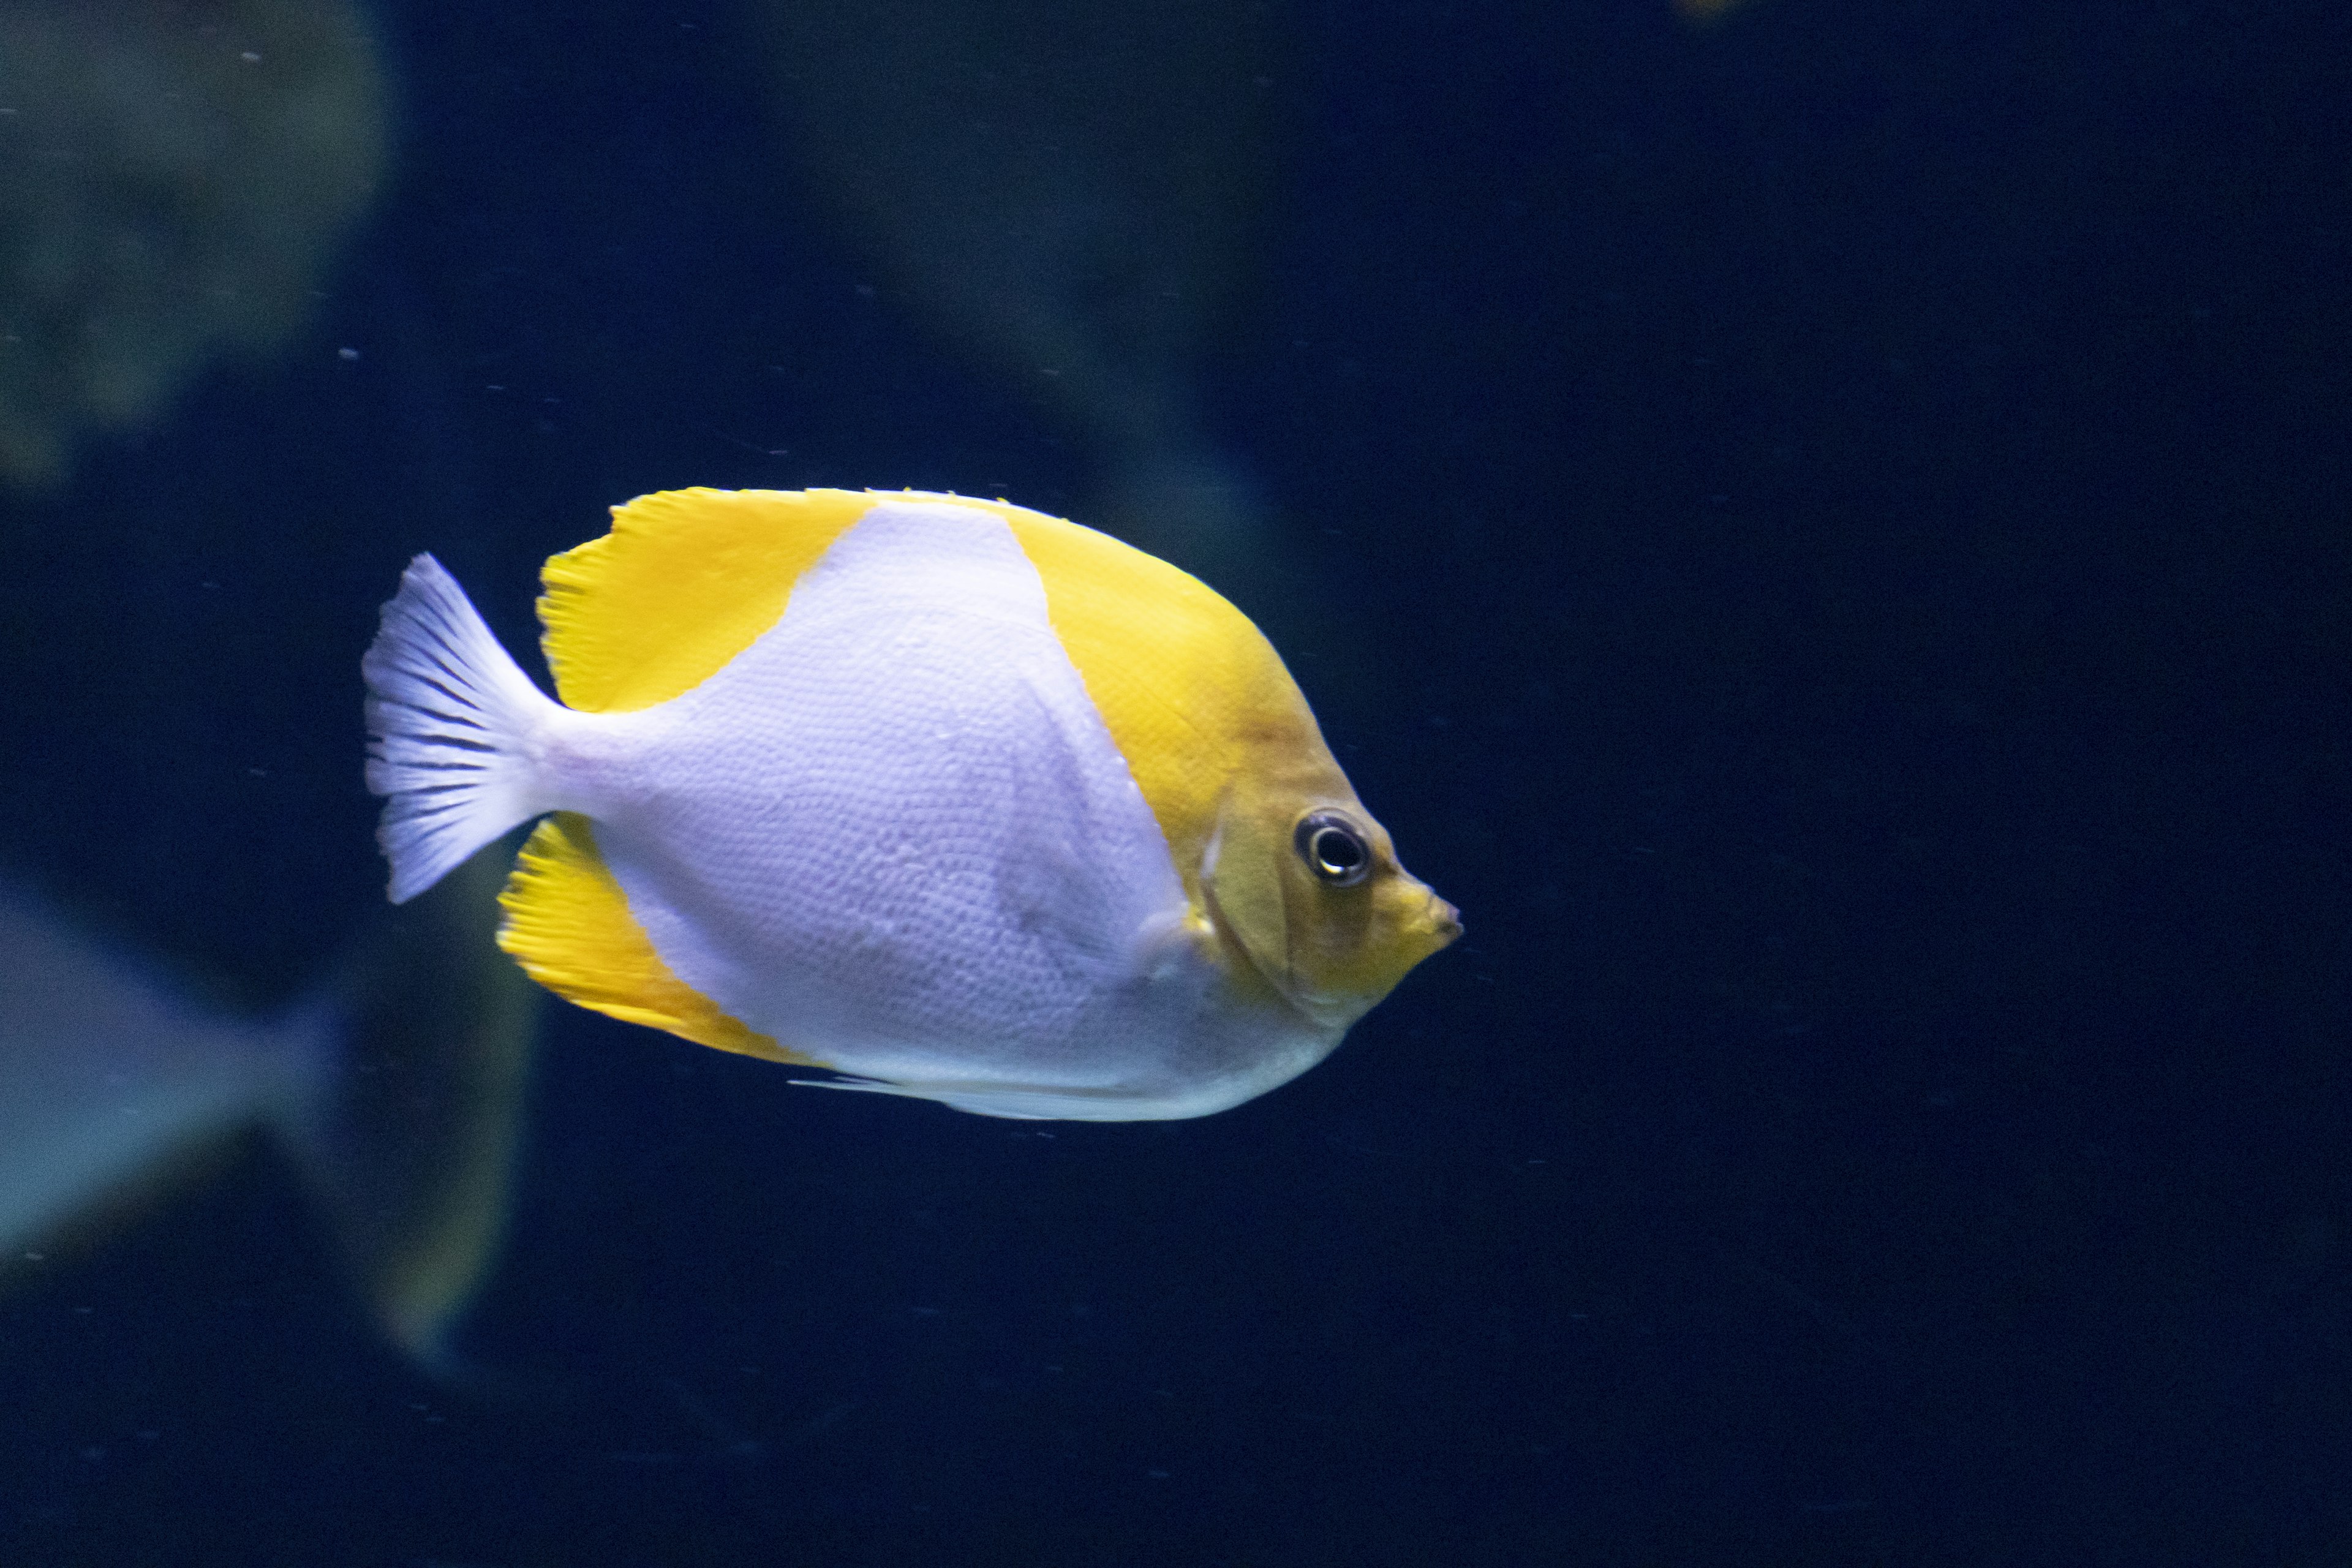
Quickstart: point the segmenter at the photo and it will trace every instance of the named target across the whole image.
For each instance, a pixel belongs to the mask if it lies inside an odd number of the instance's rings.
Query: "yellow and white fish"
[[[540,609],[562,705],[533,686],[430,555],[412,562],[366,659],[371,790],[388,796],[380,834],[399,902],[512,827],[546,813],[509,883],[499,942],[541,984],[578,1003],[717,1047],[835,1070],[831,1085],[913,1096],[992,1116],[1118,1121],[1203,1116],[1255,1097],[1313,1066],[1412,966],[1458,935],[1456,911],[1399,866],[1387,834],[1360,804],[1280,659],[1246,617],[1193,577],[1100,533],[1013,506],[936,494],[685,490],[646,496],[614,510],[612,532],[548,562]]]

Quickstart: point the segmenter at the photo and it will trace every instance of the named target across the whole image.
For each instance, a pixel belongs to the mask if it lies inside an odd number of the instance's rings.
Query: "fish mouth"
[[[1433,941],[1432,952],[1441,950],[1463,935],[1464,927],[1456,908],[1433,891],[1428,892],[1428,905],[1423,916],[1423,922]]]
[[[1464,927],[1457,909],[1423,884],[1416,884],[1424,900],[1420,908],[1409,914],[1400,911],[1396,928],[1402,942],[1414,952],[1411,963],[1416,963],[1450,945],[1463,935]]]

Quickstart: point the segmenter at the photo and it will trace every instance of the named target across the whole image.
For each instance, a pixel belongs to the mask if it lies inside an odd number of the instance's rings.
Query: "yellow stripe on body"
[[[1264,784],[1269,776],[1328,755],[1312,715],[1276,651],[1249,619],[1213,590],[1179,568],[1098,531],[1002,502],[966,502],[1004,518],[1045,585],[1050,621],[1163,832],[1191,901],[1199,908],[1201,864],[1236,781]]]
[[[1367,988],[1357,972],[1370,951],[1356,939],[1370,916],[1370,900],[1310,885],[1290,844],[1295,822],[1310,806],[1344,807],[1370,832],[1377,862],[1395,871],[1386,836],[1362,809],[1297,685],[1269,642],[1240,610],[1181,570],[1095,531],[1000,503],[986,508],[1005,518],[1042,577],[1053,625],[1166,837],[1195,922],[1208,928],[1225,952],[1228,979],[1264,999],[1278,994],[1294,1004],[1329,989]]]

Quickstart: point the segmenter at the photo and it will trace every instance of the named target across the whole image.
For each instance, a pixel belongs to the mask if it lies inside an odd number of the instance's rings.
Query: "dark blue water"
[[[1470,929],[1297,1084],[1203,1122],[1041,1129],[784,1087],[779,1071],[565,1008],[551,1016],[509,1255],[462,1342],[495,1390],[440,1387],[374,1340],[282,1164],[263,1154],[0,1305],[0,1559],[12,1563],[2327,1563],[2352,1560],[2352,754],[2347,23],[2319,6],[1938,6],[1770,0],[1701,33],[1656,3],[1290,7],[1276,78],[1278,168],[1241,300],[1206,367],[1207,418],[1293,534],[1285,571],[1230,589],[1283,642],[1359,790]],[[67,489],[0,501],[0,795],[6,865],[250,1005],[295,994],[362,930],[382,895],[359,765],[358,658],[405,557],[432,548],[522,647],[540,560],[599,531],[607,505],[669,486],[919,485],[1079,509],[1093,479],[1080,439],[1034,390],[929,330],[782,151],[750,27],[730,8],[386,7],[401,106],[396,174],[285,356],[206,376],[159,427],[92,444]]]

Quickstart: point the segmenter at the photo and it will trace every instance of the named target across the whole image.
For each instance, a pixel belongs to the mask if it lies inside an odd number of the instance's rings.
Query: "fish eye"
[[[1371,866],[1371,853],[1363,833],[1345,816],[1337,812],[1313,812],[1301,818],[1294,834],[1295,849],[1308,868],[1322,881],[1337,887],[1353,886],[1364,879]]]

